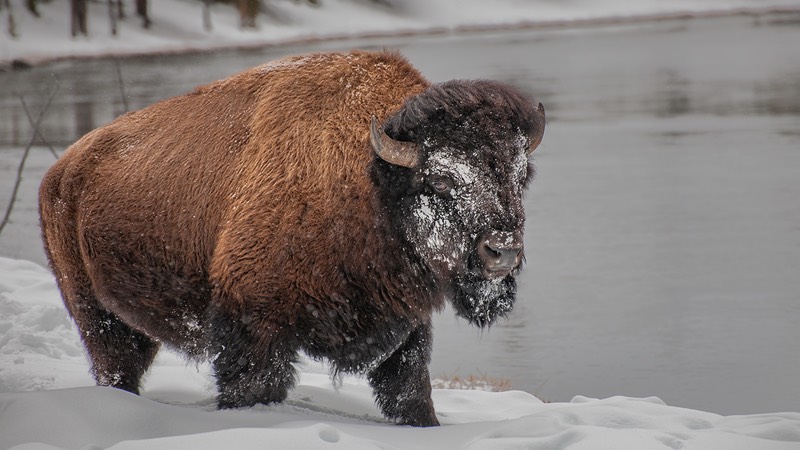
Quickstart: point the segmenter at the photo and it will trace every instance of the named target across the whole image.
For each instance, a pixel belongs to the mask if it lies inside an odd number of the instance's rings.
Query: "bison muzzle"
[[[489,81],[453,81],[432,85],[399,54],[354,51],[292,57],[266,64],[121,117],[79,139],[47,173],[40,188],[40,213],[45,247],[66,306],[79,329],[97,383],[136,392],[161,343],[192,357],[211,360],[217,382],[220,409],[283,401],[295,381],[298,352],[329,361],[334,371],[366,373],[382,413],[399,423],[423,426],[438,425],[430,394],[431,316],[449,299],[460,316],[483,328],[512,310],[516,291],[515,279],[523,259],[523,193],[534,172],[528,157],[541,141],[545,126],[544,108],[511,86]]]

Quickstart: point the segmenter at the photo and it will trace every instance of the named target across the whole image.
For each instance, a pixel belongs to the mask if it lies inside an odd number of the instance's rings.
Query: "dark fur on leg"
[[[248,318],[231,319],[226,313],[216,312],[211,315],[210,326],[212,343],[210,348],[218,389],[218,405],[220,409],[252,406],[258,403],[268,404],[283,402],[296,380],[294,365],[298,360],[296,347],[281,331],[278,327]]]
[[[159,344],[141,333],[131,328],[114,315],[99,307],[82,305],[74,313],[80,329],[82,339],[88,351],[92,365],[92,373],[98,385],[116,387],[139,395],[140,380],[152,363],[159,348]]]
[[[431,396],[431,387],[428,367],[432,345],[431,325],[423,325],[413,331],[403,345],[368,375],[369,383],[373,388],[377,404],[388,418],[393,419],[402,424],[417,426],[439,426],[439,421],[436,417]]]

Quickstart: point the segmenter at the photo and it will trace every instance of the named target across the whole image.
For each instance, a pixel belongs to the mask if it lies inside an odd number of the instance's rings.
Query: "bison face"
[[[480,151],[464,152],[449,147],[428,149],[429,156],[420,169],[414,184],[418,186],[414,195],[410,195],[404,203],[407,219],[403,230],[406,238],[442,281],[448,283],[452,302],[458,314],[480,326],[491,324],[497,316],[503,315],[512,310],[516,289],[515,277],[523,258],[522,230],[524,223],[522,192],[530,172],[524,146],[508,142],[497,143],[517,150],[502,172],[497,172],[485,165]]]
[[[544,108],[533,108],[527,98],[511,88],[491,82],[452,82],[435,86],[411,100],[381,128],[374,120],[370,138],[380,160],[377,183],[394,194],[387,197],[395,226],[413,252],[433,273],[439,286],[451,299],[457,313],[476,325],[484,327],[511,310],[515,299],[516,287],[515,279],[523,259],[523,241],[524,211],[522,195],[534,171],[527,158],[541,140],[544,123]]]

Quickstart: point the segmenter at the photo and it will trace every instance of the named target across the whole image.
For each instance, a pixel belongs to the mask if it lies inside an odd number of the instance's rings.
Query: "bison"
[[[450,300],[458,315],[483,328],[512,310],[523,252],[523,192],[534,174],[529,157],[542,139],[545,123],[544,108],[516,89],[493,81],[452,81],[432,85],[401,54],[357,51],[295,56],[265,64],[120,117],[76,141],[45,175],[40,188],[40,215],[45,249],[68,311],[78,327],[97,383],[138,393],[140,382],[162,343],[193,358],[210,359],[217,384],[219,409],[282,402],[295,382],[298,352],[329,361],[334,372],[365,373],[384,416],[402,424],[437,426],[429,376],[432,314]]]

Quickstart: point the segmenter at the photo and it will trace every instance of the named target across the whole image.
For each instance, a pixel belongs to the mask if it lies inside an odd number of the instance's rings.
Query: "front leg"
[[[297,361],[297,347],[292,338],[293,334],[269,322],[249,315],[233,317],[220,311],[214,311],[210,316],[211,343],[210,348],[218,389],[218,407],[222,409],[252,406],[257,403],[267,404],[283,402],[295,382],[295,372],[294,365]]]
[[[369,383],[373,388],[376,401],[385,416],[402,424],[417,426],[438,426],[439,422],[436,417],[431,396],[431,387],[428,366],[430,359],[432,344],[431,324],[426,324],[415,329],[401,346],[386,360],[368,374]]]

